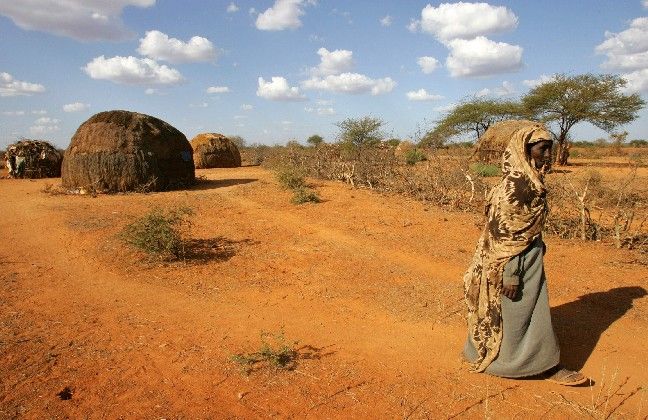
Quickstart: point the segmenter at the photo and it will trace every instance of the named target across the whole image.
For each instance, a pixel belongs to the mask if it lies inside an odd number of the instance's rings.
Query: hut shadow
[[[605,292],[595,292],[581,296],[575,301],[552,308],[552,320],[561,348],[561,363],[571,369],[581,370],[593,351],[600,337],[613,323],[625,315],[633,306],[633,300],[645,297],[648,293],[643,287],[635,286],[614,288]]]
[[[246,178],[242,179],[230,179],[218,180],[202,179],[198,179],[195,185],[190,189],[195,190],[208,190],[212,189],[228,187],[237,185],[246,184],[258,181],[258,179],[249,179]]]
[[[207,239],[189,239],[186,244],[184,259],[187,262],[201,263],[214,262],[223,262],[228,260],[233,257],[241,246],[248,245],[254,245],[258,243],[252,240],[247,239],[236,241],[221,236]]]

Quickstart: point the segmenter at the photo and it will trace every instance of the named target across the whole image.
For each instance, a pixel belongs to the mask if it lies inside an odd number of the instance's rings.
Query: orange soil
[[[537,379],[516,381],[469,373],[459,356],[465,337],[461,277],[471,258],[480,223],[475,215],[448,212],[397,196],[385,196],[333,182],[314,182],[324,203],[299,206],[290,205],[290,193],[279,188],[270,172],[254,167],[197,171],[207,179],[192,191],[88,197],[44,194],[41,190],[50,180],[1,180],[0,307],[0,418],[177,418],[251,418],[271,416],[303,418],[441,418],[606,416],[642,418],[648,370],[644,340],[648,325],[646,287],[648,267],[634,264],[636,254],[604,244],[549,239],[546,263],[555,327],[561,343],[564,363],[595,379],[592,387],[566,388]],[[201,250],[197,258],[184,263],[150,264],[124,246],[116,236],[124,225],[154,206],[165,207],[185,204],[196,210],[192,235]],[[277,371],[263,367],[245,377],[230,356],[259,349],[261,331],[282,331],[288,340],[296,340],[301,357],[294,371]],[[65,400],[56,395],[68,387],[72,398]]]

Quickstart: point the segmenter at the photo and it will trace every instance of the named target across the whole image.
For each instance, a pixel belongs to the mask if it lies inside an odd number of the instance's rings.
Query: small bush
[[[305,176],[303,172],[298,170],[293,167],[285,167],[277,170],[276,177],[281,186],[286,189],[297,189],[305,187]]]
[[[194,213],[191,208],[181,207],[165,211],[159,208],[152,209],[149,213],[126,226],[121,234],[122,240],[129,245],[143,251],[153,257],[168,260],[178,259],[185,255],[186,236],[191,226],[191,221],[187,218]]]
[[[414,165],[419,162],[424,161],[427,159],[424,153],[418,149],[415,148],[406,152],[405,157],[405,161],[409,166]]]
[[[302,187],[294,189],[294,194],[292,199],[292,203],[297,205],[302,204],[309,202],[313,203],[317,203],[321,202],[321,200],[317,193],[313,190],[308,188]]]
[[[264,365],[275,370],[292,370],[296,367],[299,354],[294,347],[299,343],[296,341],[289,345],[286,341],[283,331],[275,334],[265,332],[261,332],[261,343],[260,347],[257,351],[248,353],[241,353],[233,355],[229,358],[235,363],[238,364],[242,372],[248,375],[256,369],[263,367],[258,365]]]
[[[501,175],[501,171],[499,166],[492,164],[478,163],[474,163],[470,165],[470,169],[476,174],[483,177],[495,177]]]

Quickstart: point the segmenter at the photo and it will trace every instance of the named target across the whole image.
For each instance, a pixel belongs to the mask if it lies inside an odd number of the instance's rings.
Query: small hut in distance
[[[24,139],[8,146],[5,155],[7,169],[10,177],[19,178],[38,178],[59,177],[61,174],[61,167],[63,154],[47,141],[39,140]]]
[[[496,123],[492,125],[485,131],[477,142],[473,153],[471,157],[471,160],[487,163],[499,162],[503,153],[507,146],[513,134],[518,130],[529,125],[536,125],[539,123],[528,120],[508,120]]]
[[[237,146],[227,137],[221,134],[215,133],[201,133],[191,140],[194,155],[193,156],[195,167],[199,169],[208,168],[232,168],[241,166],[241,156]]]

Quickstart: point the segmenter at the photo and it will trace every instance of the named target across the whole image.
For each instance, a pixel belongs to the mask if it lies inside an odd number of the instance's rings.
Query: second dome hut
[[[232,168],[241,166],[241,156],[237,146],[227,137],[221,134],[215,133],[203,133],[198,135],[191,140],[191,144],[193,149],[193,156],[195,167],[199,169],[208,168]]]

